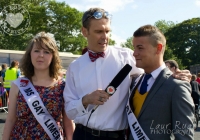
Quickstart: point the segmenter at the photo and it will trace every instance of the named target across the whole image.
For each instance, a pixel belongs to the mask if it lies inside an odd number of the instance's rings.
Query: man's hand
[[[192,76],[189,70],[183,70],[177,69],[175,73],[172,75],[177,79],[181,79],[179,80],[190,82]]]
[[[103,105],[109,98],[109,94],[107,93],[103,90],[97,90],[93,92],[84,96],[82,99],[83,106],[86,108],[88,105],[88,104],[99,105]]]

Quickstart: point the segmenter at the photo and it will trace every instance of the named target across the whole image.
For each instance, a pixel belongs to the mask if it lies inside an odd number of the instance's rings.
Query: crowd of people
[[[20,62],[20,70],[19,69],[19,62],[13,61],[8,69],[4,63],[2,68],[0,81],[2,85],[9,93],[9,104],[8,113],[3,133],[3,140],[27,139],[38,140],[44,139],[59,140],[135,140],[143,139],[148,140],[168,139],[187,140],[192,140],[194,136],[193,122],[194,118],[194,103],[199,102],[199,92],[194,96],[193,90],[199,91],[199,85],[193,75],[187,70],[180,70],[176,61],[172,60],[163,60],[166,44],[166,40],[163,34],[157,27],[150,25],[145,25],[138,28],[133,35],[133,41],[134,51],[129,49],[108,45],[111,31],[111,16],[108,12],[101,8],[91,8],[83,14],[81,31],[83,35],[87,40],[87,47],[83,50],[82,55],[70,64],[66,72],[66,77],[63,77],[61,62],[58,52],[58,48],[55,39],[51,34],[44,32],[40,32],[33,37],[28,45],[24,55]],[[126,64],[129,64],[132,68],[130,72],[116,89],[109,83]],[[21,69],[23,77],[19,74]],[[198,90],[196,86],[191,85],[198,85]],[[161,127],[163,124],[165,128]]]

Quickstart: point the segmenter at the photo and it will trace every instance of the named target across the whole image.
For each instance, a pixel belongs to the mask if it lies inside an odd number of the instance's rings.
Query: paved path
[[[1,113],[0,111],[0,140],[2,140],[2,136],[3,130],[4,125],[7,113]]]
[[[6,119],[7,113],[4,113],[0,112],[0,140],[2,139],[3,127],[4,127],[5,119]],[[199,121],[199,126],[196,131],[195,134],[194,140],[200,140],[200,123]]]

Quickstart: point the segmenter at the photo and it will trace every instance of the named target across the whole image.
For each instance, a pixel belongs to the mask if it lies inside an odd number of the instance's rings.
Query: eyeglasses
[[[83,23],[90,18],[93,17],[96,19],[100,19],[104,17],[108,18],[109,19],[113,16],[107,12],[102,12],[96,11],[98,12],[92,13],[94,14],[87,17],[84,19],[83,19],[82,23]]]

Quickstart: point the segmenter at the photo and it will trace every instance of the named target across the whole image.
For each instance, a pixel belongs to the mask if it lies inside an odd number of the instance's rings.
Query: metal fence
[[[15,60],[16,60],[20,62],[21,59],[25,52],[25,51],[8,50],[4,50],[0,49],[0,65],[2,65],[4,63],[8,64],[8,67],[14,59]],[[75,55],[69,52],[59,52],[60,59],[63,61],[61,61],[62,63],[62,67],[65,69],[67,69],[70,63],[76,59],[77,58],[81,56],[82,55]]]
[[[8,112],[8,95],[6,91],[7,90],[2,87],[0,87],[0,111],[2,111],[2,110],[6,112],[7,114]]]

